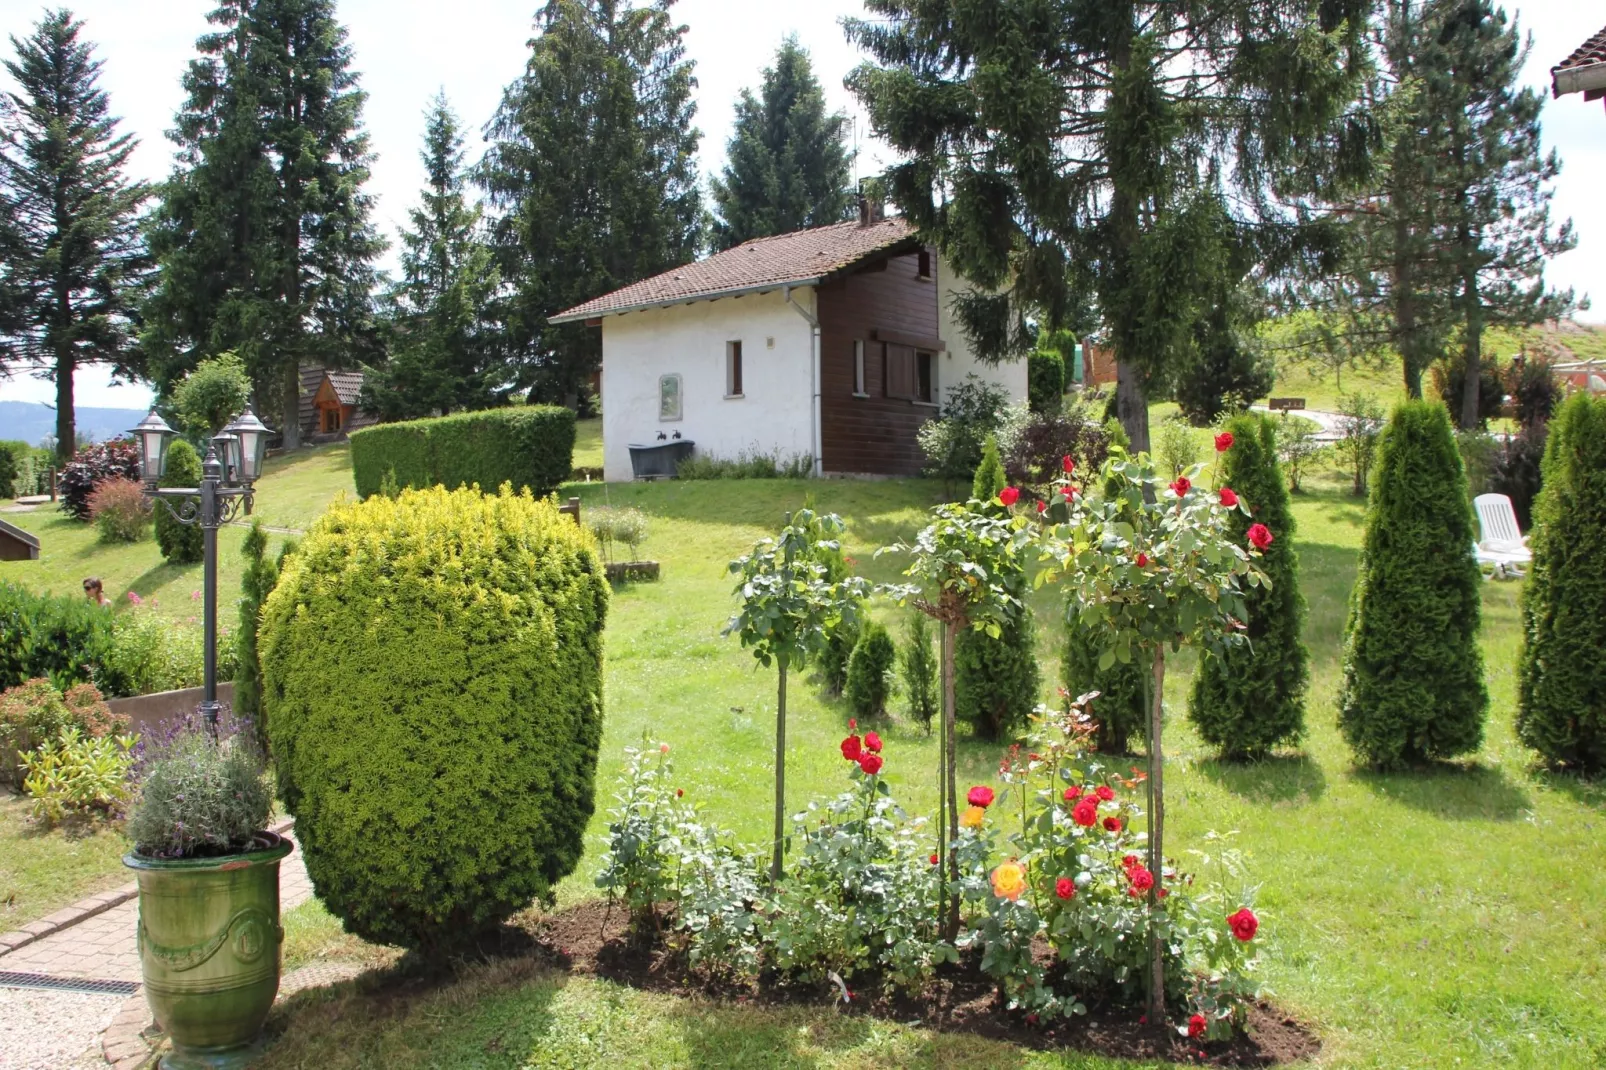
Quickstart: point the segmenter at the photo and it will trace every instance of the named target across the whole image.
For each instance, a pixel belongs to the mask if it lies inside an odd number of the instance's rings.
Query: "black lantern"
[[[239,484],[239,473],[240,439],[226,430],[214,436],[211,441],[220,461],[223,466],[223,482],[232,485]]]
[[[236,444],[233,448],[233,478],[240,483],[251,484],[261,475],[269,437],[272,432],[248,408],[234,421],[223,430],[236,438]]]
[[[148,485],[155,486],[165,472],[165,463],[168,445],[175,433],[153,409],[139,425],[129,432],[135,436],[140,453],[140,462],[143,479]]]

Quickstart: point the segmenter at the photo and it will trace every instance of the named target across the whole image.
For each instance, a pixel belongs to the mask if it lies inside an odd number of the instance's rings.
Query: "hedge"
[[[451,489],[475,485],[488,490],[510,483],[514,490],[529,489],[537,498],[551,493],[571,475],[575,435],[575,414],[569,409],[556,406],[523,406],[372,426],[350,434],[350,449],[357,494],[364,500],[379,492],[388,473],[398,488],[423,488],[438,485]]]
[[[1544,460],[1544,488],[1535,507],[1536,525],[1529,539],[1534,561],[1522,598],[1523,644],[1518,667],[1517,735],[1550,763],[1592,773],[1606,769],[1606,615],[1606,402],[1579,392],[1565,402],[1553,420]]]
[[[1435,402],[1416,401],[1399,404],[1381,434],[1364,531],[1361,558],[1347,623],[1338,724],[1360,761],[1382,769],[1472,753],[1481,746],[1489,701],[1477,639],[1481,616],[1481,575],[1473,553],[1474,526],[1466,479],[1446,408]]]
[[[35,594],[15,583],[0,581],[0,691],[14,687],[34,678],[47,677],[59,691],[77,684],[93,682],[96,669],[109,652],[112,642],[112,614],[109,609],[91,604],[82,596],[56,596]]]
[[[438,487],[333,506],[287,559],[264,609],[259,639],[264,711],[283,802],[294,816],[307,870],[325,906],[364,939],[440,953],[543,898],[580,862],[592,798],[602,723],[602,636],[610,592],[591,536],[545,499]]]

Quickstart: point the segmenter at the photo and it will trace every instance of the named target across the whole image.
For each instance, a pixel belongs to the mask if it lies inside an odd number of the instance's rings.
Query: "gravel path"
[[[128,997],[120,994],[95,994],[19,988],[0,988],[0,1070],[76,1070],[103,1065],[97,1039]]]

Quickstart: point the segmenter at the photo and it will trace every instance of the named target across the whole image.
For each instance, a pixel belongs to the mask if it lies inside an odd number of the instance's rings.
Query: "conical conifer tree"
[[[1550,424],[1543,469],[1543,489],[1534,509],[1536,523],[1529,540],[1534,562],[1522,599],[1523,645],[1519,663],[1518,737],[1552,764],[1594,773],[1606,769],[1606,602],[1606,401],[1578,392],[1566,401]]]
[[[1277,461],[1275,422],[1266,416],[1246,414],[1229,421],[1225,429],[1234,436],[1231,447],[1220,457],[1219,494],[1230,492],[1250,509],[1249,517],[1235,511],[1230,518],[1234,539],[1242,546],[1251,523],[1263,523],[1275,536],[1259,562],[1271,585],[1250,587],[1246,595],[1248,643],[1203,655],[1190,694],[1189,717],[1204,740],[1230,758],[1259,757],[1278,745],[1297,741],[1304,733],[1304,704],[1309,679],[1308,652],[1301,637],[1306,606],[1299,584],[1297,555],[1294,549],[1294,521],[1285,482]]]
[[[1372,482],[1360,565],[1347,623],[1338,727],[1362,763],[1383,769],[1468,754],[1481,746],[1489,701],[1477,639],[1481,615],[1481,575],[1472,551],[1475,535],[1466,478],[1446,408],[1434,402],[1410,401],[1398,405],[1381,434]]]

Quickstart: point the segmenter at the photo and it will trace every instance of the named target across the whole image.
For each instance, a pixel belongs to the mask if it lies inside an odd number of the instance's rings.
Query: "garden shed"
[[[375,415],[361,409],[359,402],[365,375],[359,370],[330,369],[322,366],[306,366],[301,369],[301,389],[300,420],[303,438],[315,442],[335,441],[343,438],[351,431],[377,423]]]
[[[32,534],[0,519],[0,560],[9,561],[38,560],[40,555],[40,544],[38,538]]]

